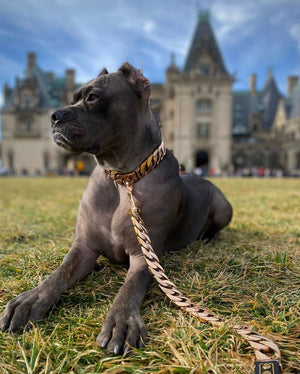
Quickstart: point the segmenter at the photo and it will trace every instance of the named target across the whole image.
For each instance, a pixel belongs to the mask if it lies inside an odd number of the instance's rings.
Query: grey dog
[[[133,347],[139,348],[144,345],[146,334],[145,326],[140,314],[140,305],[152,280],[139,246],[128,213],[129,204],[126,188],[113,182],[105,173],[105,169],[128,172],[136,169],[161,144],[161,133],[156,119],[149,105],[150,83],[141,72],[125,62],[116,73],[109,74],[105,68],[96,78],[80,88],[74,95],[74,99],[72,104],[53,113],[52,119],[53,138],[57,144],[74,153],[88,152],[95,155],[97,163],[80,203],[73,245],[60,266],[37,287],[21,294],[9,302],[0,317],[0,329],[14,331],[27,325],[29,321],[41,320],[58,301],[62,293],[76,282],[84,278],[93,270],[99,255],[103,255],[113,262],[119,264],[129,264],[128,272],[124,283],[117,294],[109,311],[97,340],[97,345],[117,354],[126,353]],[[165,252],[182,249],[192,242],[201,238],[212,238],[231,221],[232,207],[220,190],[207,180],[191,175],[179,175],[178,163],[172,152],[168,151],[157,167],[134,185],[134,197],[142,211],[142,215],[156,253],[160,258]]]

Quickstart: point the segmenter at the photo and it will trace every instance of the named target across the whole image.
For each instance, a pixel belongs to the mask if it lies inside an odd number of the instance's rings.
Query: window
[[[209,71],[210,69],[208,64],[200,64],[199,70],[200,68],[200,74],[204,76],[208,75],[209,73]]]
[[[38,126],[38,123],[35,123],[33,118],[28,116],[24,117],[25,116],[20,116],[17,120],[14,130],[14,136],[19,137],[39,137],[41,134],[41,130]]]
[[[43,157],[44,155],[44,167],[45,171],[48,171],[49,169],[49,153],[46,151],[45,150]]]
[[[8,159],[9,169],[11,172],[14,171],[14,155],[13,151],[9,150],[11,151],[8,151]]]
[[[237,153],[239,154],[235,155],[234,160],[234,164],[238,167],[245,167],[246,165],[246,156],[242,153]]]
[[[21,96],[20,101],[20,107],[23,109],[31,109],[35,107],[35,101],[34,97],[30,96]]]
[[[201,115],[211,115],[212,111],[212,105],[211,100],[205,99],[203,100],[198,100],[197,103],[197,113]]]
[[[279,154],[274,152],[270,154],[269,157],[268,167],[272,169],[278,168],[279,162],[278,155]]]
[[[198,139],[201,138],[209,138],[210,134],[210,124],[208,123],[197,123],[196,128],[196,136]]]
[[[262,153],[260,152],[256,152],[256,153],[251,155],[250,158],[250,166],[253,167],[261,167],[261,166],[265,167],[265,160]]]
[[[33,130],[32,121],[29,119],[27,119],[23,121],[18,123],[18,131],[25,132],[31,132]]]

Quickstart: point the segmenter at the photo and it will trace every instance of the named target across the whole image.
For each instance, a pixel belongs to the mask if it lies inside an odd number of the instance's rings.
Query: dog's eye
[[[96,101],[99,97],[98,95],[91,93],[93,94],[89,94],[87,100],[87,102],[92,102]]]

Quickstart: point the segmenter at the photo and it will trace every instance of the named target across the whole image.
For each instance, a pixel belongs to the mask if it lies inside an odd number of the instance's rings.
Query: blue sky
[[[25,68],[27,51],[37,52],[38,64],[44,71],[54,71],[58,76],[62,76],[67,68],[75,68],[77,81],[84,82],[94,77],[105,65],[109,71],[114,71],[126,60],[144,71],[144,75],[154,82],[164,82],[164,75],[172,52],[176,53],[176,62],[182,68],[184,63],[197,21],[197,14],[199,7],[210,8],[212,25],[228,71],[236,76],[235,89],[247,89],[249,75],[256,72],[258,89],[262,88],[270,66],[282,93],[286,94],[286,76],[300,74],[300,0],[87,0],[0,0],[0,86],[5,83],[14,84],[15,76],[22,76]],[[0,105],[2,100],[2,91],[0,97]]]

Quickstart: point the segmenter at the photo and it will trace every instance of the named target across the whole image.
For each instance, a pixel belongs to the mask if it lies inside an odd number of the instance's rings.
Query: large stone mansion
[[[232,91],[234,77],[228,73],[211,26],[208,13],[200,12],[192,42],[183,69],[177,66],[173,56],[166,70],[166,83],[152,85],[151,101],[154,111],[159,112],[164,141],[188,172],[194,169],[210,170],[217,174],[233,169],[246,170],[261,167],[270,171],[280,169],[290,175],[300,175],[300,87],[297,76],[287,78],[287,96],[283,97],[278,90],[272,71],[269,72],[262,90],[256,89],[256,77],[253,73],[249,78],[249,89],[244,91]],[[28,53],[26,70],[23,79],[16,78],[15,88],[4,86],[4,104],[1,111],[2,119],[2,166],[17,174],[38,174],[72,172],[77,165],[89,172],[94,168],[94,159],[87,155],[74,156],[56,146],[51,139],[50,116],[54,109],[69,103],[76,87],[74,70],[67,70],[64,78],[56,78],[52,72],[44,72],[37,66],[35,53]]]

